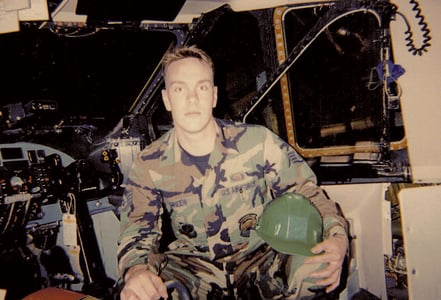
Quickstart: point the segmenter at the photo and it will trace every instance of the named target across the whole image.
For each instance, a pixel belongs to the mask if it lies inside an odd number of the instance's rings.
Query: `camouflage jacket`
[[[205,174],[201,174],[197,167],[182,160],[182,151],[176,140],[175,131],[172,129],[140,152],[132,167],[126,186],[123,204],[121,208],[121,233],[118,243],[118,253],[119,269],[122,274],[133,265],[147,263],[148,253],[157,249],[162,233],[160,216],[165,208],[168,211],[176,240],[169,245],[170,252],[201,256],[214,260],[235,260],[249,254],[264,243],[253,230],[257,220],[267,202],[287,191],[297,192],[311,199],[323,217],[325,229],[329,235],[331,231],[345,233],[344,220],[338,213],[334,202],[326,197],[321,188],[316,185],[316,177],[308,165],[296,151],[279,137],[263,126],[237,123],[216,119],[218,131],[214,149],[209,158],[209,165]]]

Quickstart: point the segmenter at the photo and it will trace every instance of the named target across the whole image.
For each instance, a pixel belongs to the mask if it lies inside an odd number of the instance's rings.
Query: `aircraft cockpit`
[[[0,54],[2,58],[0,104],[0,300],[14,300],[43,291],[45,299],[60,299],[68,294],[49,295],[55,288],[79,293],[67,299],[115,299],[118,278],[116,245],[119,229],[119,212],[126,179],[132,163],[138,153],[172,127],[172,118],[163,106],[161,92],[164,86],[161,64],[164,53],[174,46],[197,44],[213,58],[220,101],[214,112],[216,117],[266,126],[293,146],[311,167],[329,196],[336,199],[350,221],[351,241],[351,259],[348,263],[348,277],[339,299],[421,299],[435,299],[441,292],[433,283],[433,271],[423,272],[433,261],[438,245],[423,234],[425,228],[433,229],[440,225],[433,213],[440,206],[441,160],[437,129],[440,125],[439,85],[436,81],[440,74],[438,16],[441,6],[430,1],[345,0],[329,1],[242,1],[164,0],[154,4],[137,1],[70,0],[24,1],[0,0]],[[413,200],[417,198],[429,201],[425,205]]]

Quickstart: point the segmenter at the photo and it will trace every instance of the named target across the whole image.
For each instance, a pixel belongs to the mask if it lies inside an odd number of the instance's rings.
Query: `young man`
[[[165,108],[172,113],[174,128],[144,149],[133,164],[127,183],[121,215],[121,233],[118,253],[119,267],[124,286],[121,293],[121,299],[152,299],[167,298],[166,281],[175,280],[185,285],[193,299],[260,299],[285,298],[295,299],[312,293],[306,288],[313,286],[326,286],[327,293],[334,290],[339,284],[342,265],[348,245],[344,219],[338,212],[335,205],[316,184],[316,177],[295,150],[265,127],[231,122],[214,118],[212,112],[217,103],[217,88],[214,84],[214,70],[212,60],[205,52],[193,46],[180,48],[167,54],[163,66],[165,85],[162,95]],[[257,219],[268,202],[286,192],[300,193],[311,200],[322,216],[327,239],[311,249],[317,255],[307,258],[282,254],[269,247],[253,230]],[[161,214],[166,210],[169,215],[175,239],[164,253],[159,253],[159,243],[162,236]]]

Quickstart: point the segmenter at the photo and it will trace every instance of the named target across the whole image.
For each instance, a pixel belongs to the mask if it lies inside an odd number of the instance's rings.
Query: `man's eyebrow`
[[[175,81],[177,80],[173,81],[170,81],[169,84],[182,84],[185,82],[181,81]]]
[[[169,85],[176,84],[186,84],[186,82],[181,80],[173,80],[175,81],[171,81],[170,80]],[[203,83],[207,83],[205,82],[212,83],[214,82],[210,79],[204,79],[197,81],[198,84]]]

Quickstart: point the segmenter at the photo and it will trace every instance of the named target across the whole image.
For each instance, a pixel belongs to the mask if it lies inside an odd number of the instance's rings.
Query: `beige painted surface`
[[[402,190],[399,195],[401,213],[408,279],[409,300],[430,299],[441,299],[441,289],[440,280],[441,276],[440,259],[440,252],[441,242],[439,238],[441,230],[441,218],[438,216],[441,211],[441,186],[425,186],[427,187],[410,188]]]
[[[323,186],[329,196],[339,204],[345,216],[350,223],[350,235],[352,236],[351,255],[352,260],[350,266],[351,273],[355,273],[358,277],[358,288],[362,288],[382,299],[387,299],[384,268],[384,253],[390,253],[390,248],[392,243],[390,238],[391,234],[390,210],[386,209],[385,193],[388,186],[386,183],[378,183],[374,184],[359,184],[337,185]]]
[[[441,50],[441,1],[429,0],[418,0],[432,37],[428,51],[421,56],[409,53],[407,49],[404,32],[406,28],[403,19],[398,15],[391,25],[391,33],[393,37],[393,48],[396,63],[404,67],[406,71],[404,75],[400,77],[398,81],[402,88],[402,108],[409,148],[410,160],[414,182],[441,182]],[[393,1],[398,5],[398,11],[405,14],[411,25],[416,45],[421,46],[421,31],[408,0]]]

